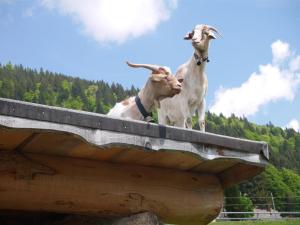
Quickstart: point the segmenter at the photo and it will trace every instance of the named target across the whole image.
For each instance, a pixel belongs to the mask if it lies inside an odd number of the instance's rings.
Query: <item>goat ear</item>
[[[189,32],[185,35],[184,40],[189,40],[193,38],[194,32],[194,31],[190,32]]]
[[[155,82],[159,82],[167,76],[163,74],[151,74],[151,80]]]
[[[167,74],[169,72],[167,71],[166,70],[166,69],[162,67],[159,67],[158,72],[159,73],[163,74]]]
[[[216,39],[216,37],[215,33],[211,30],[209,30],[208,35],[209,38],[212,39]]]
[[[167,72],[163,67],[159,67],[157,70],[153,70],[152,73],[153,74],[167,74]]]

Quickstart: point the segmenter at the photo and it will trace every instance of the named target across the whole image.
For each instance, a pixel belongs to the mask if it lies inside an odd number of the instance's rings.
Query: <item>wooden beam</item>
[[[173,127],[139,121],[129,120],[125,120],[121,118],[111,118],[105,115],[56,107],[42,105],[14,100],[10,99],[0,98],[0,115],[4,115],[17,118],[24,118],[33,120],[50,122],[60,124],[65,124],[92,129],[106,130],[115,132],[156,138],[169,139],[173,140],[214,146],[218,146],[224,148],[238,150],[242,152],[249,152],[259,154],[262,152],[267,159],[269,155],[267,143],[235,138],[204,132],[200,132],[196,130],[180,129]]]
[[[21,155],[6,151],[0,151],[0,161],[2,165],[0,169],[0,210],[16,210],[43,211],[102,216],[126,216],[147,211],[157,214],[165,223],[172,223],[189,225],[198,224],[206,224],[215,218],[220,211],[223,199],[223,191],[218,178],[213,175],[193,173],[169,169],[100,162],[99,161],[32,154]],[[27,176],[17,176],[23,169],[26,163]],[[31,171],[28,167],[32,167]]]
[[[119,218],[120,217],[112,218],[104,218],[93,216],[80,215],[68,214],[62,214],[42,212],[8,211],[0,211],[0,225],[34,225],[32,224],[40,225],[164,225],[155,214],[149,212],[145,212]]]
[[[224,188],[226,188],[241,182],[245,180],[245,179],[249,179],[261,173],[264,169],[264,167],[254,167],[256,166],[251,167],[247,165],[240,163],[237,164],[231,167],[219,174],[218,175],[218,176],[223,187]]]

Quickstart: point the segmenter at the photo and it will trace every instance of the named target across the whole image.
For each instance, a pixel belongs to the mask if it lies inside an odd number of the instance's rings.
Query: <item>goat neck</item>
[[[206,64],[206,62],[209,62],[208,57],[208,50],[200,51],[196,49],[195,50],[193,56],[194,61],[195,65],[199,66],[197,67],[202,67],[204,70],[204,68]]]
[[[153,86],[150,80],[148,80],[145,86],[138,94],[141,100],[141,102],[147,112],[151,112],[154,107],[155,100],[156,100],[153,87],[151,86]]]

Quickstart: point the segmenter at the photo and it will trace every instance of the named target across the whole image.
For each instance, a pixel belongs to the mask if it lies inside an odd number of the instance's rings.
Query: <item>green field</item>
[[[219,222],[215,222],[208,224],[211,225],[300,225],[300,220],[282,220],[278,221],[239,221]]]

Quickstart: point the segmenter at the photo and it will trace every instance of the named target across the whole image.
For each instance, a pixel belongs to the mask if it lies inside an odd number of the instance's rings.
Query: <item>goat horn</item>
[[[207,26],[208,28],[209,29],[213,31],[217,34],[220,36],[218,37],[222,37],[222,36],[217,29],[211,26]]]
[[[134,64],[127,61],[128,62],[126,62],[128,66],[135,68],[145,68],[150,70],[154,72],[160,71],[159,70],[160,66],[156,65],[148,64]]]

